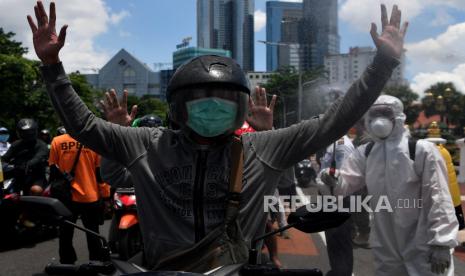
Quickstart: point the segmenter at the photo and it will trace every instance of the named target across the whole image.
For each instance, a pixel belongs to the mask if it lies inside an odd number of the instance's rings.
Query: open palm
[[[408,26],[408,22],[404,22],[401,29],[401,12],[396,5],[394,5],[392,11],[390,20],[388,22],[388,17],[386,7],[383,3],[381,6],[381,16],[382,30],[381,34],[378,34],[376,24],[372,23],[370,32],[373,40],[378,50],[388,55],[396,58],[400,58],[403,52],[404,38],[406,34]]]
[[[256,87],[255,92],[255,101],[250,98],[249,101],[249,115],[247,121],[251,127],[258,131],[271,130],[273,126],[273,116],[274,108],[276,101],[276,95],[273,96],[268,106],[267,100],[267,96],[265,88]]]
[[[35,14],[37,21],[37,26],[31,16],[29,14],[27,17],[33,36],[33,42],[35,51],[40,60],[45,64],[53,64],[59,62],[59,50],[63,47],[65,42],[67,25],[63,25],[58,36],[55,29],[56,18],[55,3],[53,2],[50,3],[50,19],[46,13],[42,1],[37,1],[37,4],[34,8]]]
[[[137,106],[132,106],[130,115],[128,114],[127,107],[127,100],[128,92],[125,90],[123,93],[122,99],[120,102],[118,99],[115,90],[111,88],[110,92],[105,92],[105,101],[99,101],[103,109],[105,118],[110,122],[124,126],[130,126],[132,122],[135,118],[137,111]]]

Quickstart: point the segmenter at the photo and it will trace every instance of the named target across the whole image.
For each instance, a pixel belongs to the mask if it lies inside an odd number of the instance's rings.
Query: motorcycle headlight
[[[114,200],[114,207],[115,209],[119,209],[123,207],[123,204],[118,193],[115,193],[113,198]]]
[[[9,188],[13,181],[13,179],[12,178],[5,180],[3,183],[3,189],[5,189],[5,190]]]
[[[115,209],[119,209],[123,207],[123,205],[121,201],[122,200],[116,200],[114,201],[115,205]]]
[[[130,198],[132,204],[137,205],[136,196],[135,195],[131,195]]]

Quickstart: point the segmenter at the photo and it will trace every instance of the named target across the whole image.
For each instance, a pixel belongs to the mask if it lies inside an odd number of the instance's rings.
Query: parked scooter
[[[3,227],[0,227],[0,231],[1,237],[8,237],[8,239],[17,234],[17,221],[20,213],[18,206],[20,190],[16,182],[16,178],[14,176],[14,166],[7,164],[3,164],[2,168],[3,174],[2,188],[0,194],[0,223]]]
[[[109,232],[109,245],[112,252],[119,254],[120,259],[127,260],[142,250],[142,240],[137,213],[136,197],[134,192],[134,188],[117,188],[114,194],[114,213]]]
[[[6,163],[4,163],[2,167],[2,172],[3,176],[2,187],[0,194],[0,239],[2,239],[1,244],[8,247],[13,246],[13,247],[20,246],[25,243],[36,242],[40,240],[51,238],[56,236],[58,232],[58,228],[56,225],[46,224],[42,220],[30,215],[30,219],[34,221],[34,227],[27,227],[22,223],[20,218],[23,213],[19,200],[22,194],[20,183],[17,180],[16,176],[18,172],[14,165]],[[48,187],[42,192],[42,196],[49,196]]]
[[[72,225],[76,228],[96,236],[101,240],[103,248],[103,258],[101,262],[91,262],[79,265],[48,264],[44,271],[50,275],[124,275],[134,273],[138,275],[211,275],[219,276],[247,275],[294,275],[323,276],[322,272],[318,269],[281,269],[267,265],[257,265],[258,252],[254,249],[249,250],[249,262],[238,264],[222,266],[202,274],[184,272],[152,271],[149,272],[145,269],[131,260],[126,262],[115,258],[112,255],[105,238],[98,234],[66,220],[67,217],[71,216],[71,212],[58,200],[51,198],[29,196],[21,197],[21,202],[30,209],[48,219],[57,222],[66,223]],[[281,232],[292,227],[307,233],[311,233],[320,232],[340,225],[346,221],[351,215],[345,212],[309,212],[307,206],[303,206],[289,216],[287,226],[266,234],[252,241],[253,246],[267,237]]]
[[[305,188],[316,185],[315,184],[316,176],[317,176],[315,171],[312,166],[311,162],[309,159],[305,159],[295,165],[295,174],[297,181],[297,183],[300,187]]]

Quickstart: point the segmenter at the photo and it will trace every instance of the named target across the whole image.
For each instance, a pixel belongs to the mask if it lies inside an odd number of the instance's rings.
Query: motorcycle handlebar
[[[45,268],[45,272],[50,275],[70,275],[77,274],[79,269],[79,266],[70,264],[61,264],[49,263]]]
[[[281,269],[264,265],[246,265],[241,269],[240,274],[242,276],[254,276],[258,275],[267,276],[318,276],[323,276],[322,270],[316,269]]]
[[[66,264],[62,264],[50,263],[45,267],[45,272],[50,275],[82,275],[90,273],[95,274],[99,273],[107,275],[111,274],[115,270],[114,265],[110,262],[90,262],[84,264],[78,265]]]

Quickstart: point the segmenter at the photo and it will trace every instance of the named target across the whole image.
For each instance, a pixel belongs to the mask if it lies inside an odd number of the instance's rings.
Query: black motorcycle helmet
[[[302,187],[307,187],[311,186],[311,183],[314,182],[317,176],[315,171],[312,166],[311,161],[307,159],[305,159],[300,162],[296,164],[294,168],[295,172],[295,176],[297,181],[297,184]]]
[[[57,136],[62,135],[67,133],[66,128],[65,130],[64,126],[59,126],[56,130]]]
[[[37,139],[38,126],[34,119],[24,118],[19,121],[17,125],[17,134],[19,138],[23,140],[30,141]]]
[[[169,118],[183,130],[188,132],[193,131],[186,124],[188,117],[187,113],[186,102],[196,99],[211,97],[218,97],[232,101],[237,104],[237,114],[233,126],[220,136],[227,136],[233,133],[237,129],[241,127],[246,118],[248,105],[248,99],[250,94],[249,83],[245,74],[238,64],[231,58],[212,55],[205,55],[192,59],[178,68],[169,83],[167,90],[167,100],[169,104]]]
[[[151,114],[149,114],[135,120],[134,121],[132,125],[134,127],[159,127],[163,125],[163,120],[159,117],[155,115]]]
[[[9,134],[9,132],[7,128],[3,127],[0,126],[0,135],[5,134]]]
[[[50,131],[47,129],[42,129],[40,132],[40,136],[41,140],[45,142],[47,144],[49,144],[51,140],[51,138]]]

